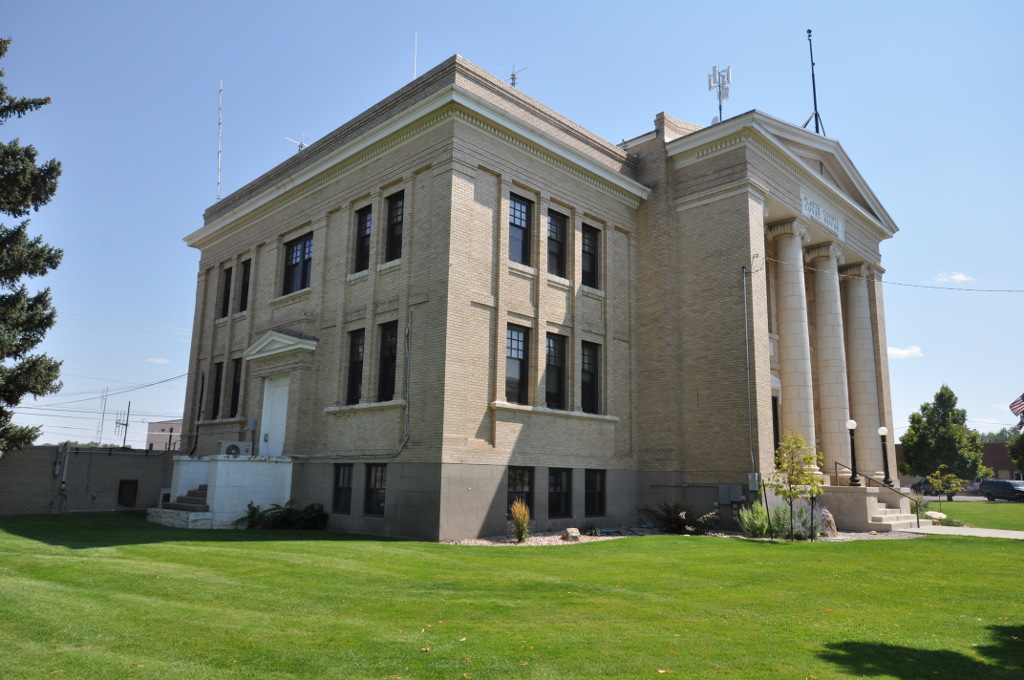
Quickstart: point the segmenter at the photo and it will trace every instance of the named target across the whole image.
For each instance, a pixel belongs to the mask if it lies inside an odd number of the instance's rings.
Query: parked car
[[[1020,480],[983,480],[980,485],[979,490],[982,495],[989,501],[993,501],[997,499],[1002,499],[1011,501],[1024,502],[1024,481]]]

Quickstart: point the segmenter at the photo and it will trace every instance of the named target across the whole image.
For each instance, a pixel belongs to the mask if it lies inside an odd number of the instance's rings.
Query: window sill
[[[200,420],[196,421],[196,426],[220,425],[227,424],[242,424],[246,422],[245,418],[241,416],[234,417]],[[248,429],[242,429],[237,432],[248,432],[253,431]]]
[[[401,263],[401,259],[400,258],[377,265],[377,272],[383,272],[398,268],[400,267]]]
[[[368,269],[350,274],[346,277],[346,282],[351,282],[359,280],[367,277],[369,273]]]
[[[605,298],[605,291],[587,286],[582,284],[581,288],[581,292],[585,295],[596,298]]]
[[[581,411],[573,411],[553,409],[545,407],[524,405],[500,401],[495,401],[490,404],[490,408],[495,411],[503,410],[520,412],[574,419],[602,421],[607,422],[619,422],[619,417],[610,415],[586,413]]]
[[[535,276],[537,275],[537,269],[533,267],[510,260],[508,263],[510,271]]]
[[[547,282],[551,285],[568,290],[572,288],[572,283],[569,279],[548,273],[547,276]]]
[[[406,408],[406,401],[400,399],[391,401],[362,403],[350,405],[332,405],[324,408],[324,414],[337,414],[402,408]]]
[[[311,287],[306,288],[283,295],[271,300],[271,306],[276,306],[288,304],[297,300],[303,299],[311,294]]]

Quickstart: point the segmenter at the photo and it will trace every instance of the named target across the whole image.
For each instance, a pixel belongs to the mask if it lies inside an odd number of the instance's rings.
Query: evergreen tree
[[[966,426],[966,410],[956,408],[957,398],[949,386],[943,385],[935,395],[934,401],[922,404],[921,409],[910,416],[910,425],[907,431],[901,438],[904,471],[910,474],[925,477],[936,472],[942,464],[946,466],[946,471],[963,480],[972,480],[978,477],[990,475],[991,471],[982,464],[981,444],[978,433]]]
[[[21,279],[25,277],[38,277],[57,267],[63,252],[45,244],[40,237],[29,238],[26,219],[12,228],[0,223],[0,452],[21,448],[32,443],[39,433],[39,428],[14,425],[11,421],[14,409],[27,395],[41,396],[57,392],[62,386],[59,380],[60,362],[45,355],[31,353],[55,322],[56,314],[48,288],[31,295]],[[0,213],[19,219],[49,202],[56,191],[61,164],[53,159],[37,165],[37,150],[32,146],[22,146],[17,138],[6,144],[0,142]],[[21,117],[50,103],[50,98],[17,98],[10,95],[2,80],[4,73],[0,69],[0,125],[13,117]],[[11,39],[0,39],[0,59],[6,55]]]

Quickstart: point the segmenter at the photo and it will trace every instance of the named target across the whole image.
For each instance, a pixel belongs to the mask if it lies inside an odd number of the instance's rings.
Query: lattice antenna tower
[[[515,61],[512,65],[512,70],[509,78],[510,84],[513,88],[517,88],[518,75],[527,69],[529,67],[523,67],[517,70],[515,66]]]
[[[717,90],[718,110],[719,116],[714,118],[712,122],[714,125],[722,120],[722,105],[729,100],[729,87],[732,83],[731,67],[720,70],[718,66],[714,66],[711,73],[708,76],[708,92]]]

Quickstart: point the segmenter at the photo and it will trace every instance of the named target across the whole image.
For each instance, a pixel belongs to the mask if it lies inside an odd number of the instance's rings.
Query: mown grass
[[[943,501],[941,510],[950,518],[960,520],[967,526],[983,528],[1013,530],[1024,531],[1024,503],[1020,503],[1004,501],[985,502],[979,501],[954,501],[953,502]],[[929,504],[929,509],[939,510],[938,505],[935,501]]]
[[[148,525],[139,514],[0,518],[0,674],[4,678],[274,679],[333,678],[680,678],[1019,678],[1024,671],[1024,602],[1019,573],[1024,550],[1017,541],[932,536],[915,540],[789,544],[700,537],[656,536],[556,547],[470,547],[383,540],[327,533],[231,531],[192,532]]]

